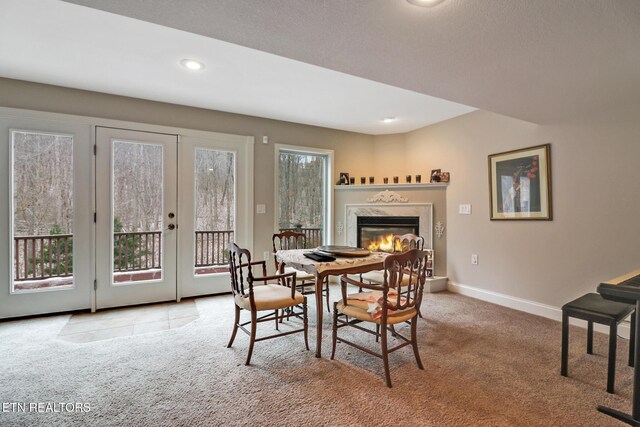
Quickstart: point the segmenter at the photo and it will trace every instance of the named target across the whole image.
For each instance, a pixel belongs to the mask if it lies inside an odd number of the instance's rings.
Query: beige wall
[[[447,191],[447,273],[453,282],[557,307],[585,292],[595,292],[598,282],[640,268],[640,189],[637,170],[640,159],[640,104],[576,119],[569,122],[546,126],[540,126],[483,111],[478,111],[406,134],[406,157],[409,168],[428,170],[439,167],[451,172],[451,181]],[[494,153],[551,142],[553,221],[489,221],[488,155]],[[458,206],[462,203],[472,203],[472,215],[458,215]],[[471,266],[471,253],[479,254],[479,266]]]
[[[14,80],[0,78],[0,106],[7,107],[130,121],[233,134],[254,136],[256,140],[254,150],[255,171],[254,180],[254,204],[263,203],[267,205],[267,214],[254,214],[254,249],[256,258],[262,259],[263,251],[271,251],[271,236],[274,226],[274,144],[278,143],[329,149],[335,150],[335,182],[339,171],[352,169],[360,164],[371,164],[373,157],[371,146],[373,136],[241,115],[98,93]],[[269,136],[269,145],[261,144],[263,134]]]

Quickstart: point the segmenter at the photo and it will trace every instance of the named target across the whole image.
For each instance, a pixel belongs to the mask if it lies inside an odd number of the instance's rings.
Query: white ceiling
[[[576,115],[640,101],[640,0],[447,0],[433,8],[418,8],[403,0],[74,0],[67,1],[189,32],[177,33],[103,14],[69,5],[66,10],[56,1],[0,0],[5,12],[0,19],[0,50],[18,44],[25,56],[40,56],[42,51],[53,50],[46,60],[0,56],[0,75],[44,82],[56,70],[55,81],[46,82],[280,119],[377,134],[405,131],[469,111],[456,104],[437,105],[432,96],[538,123],[552,123]],[[219,45],[235,52],[209,66],[205,72],[224,76],[188,76],[166,69],[166,62],[205,49],[217,59]],[[63,53],[66,62],[72,62],[74,52],[86,60],[79,72],[50,65]],[[225,41],[294,60],[288,61],[252,51],[243,51],[219,42]],[[385,116],[399,116],[398,123],[383,126],[378,120]],[[23,64],[40,63],[40,73]],[[71,41],[57,38],[68,31]],[[413,92],[406,92],[372,82],[378,82]],[[76,50],[50,48],[71,45]],[[329,69],[350,75],[332,74]],[[83,49],[97,50],[89,55]],[[193,49],[184,54],[185,45]]]
[[[469,112],[473,108],[392,86],[188,32],[68,3],[49,0],[0,0],[0,76],[147,99],[372,134],[405,132]],[[187,71],[178,64],[182,58],[195,58],[207,64],[204,70],[197,72]],[[396,117],[392,123],[382,123],[384,117]]]

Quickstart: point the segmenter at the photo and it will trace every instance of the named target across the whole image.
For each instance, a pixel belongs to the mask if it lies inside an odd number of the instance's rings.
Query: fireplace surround
[[[390,204],[392,203],[374,204],[370,203],[368,204],[347,204],[345,221],[346,223],[345,243],[349,246],[359,246],[360,241],[358,233],[358,218],[387,218],[391,217],[410,218],[418,218],[417,233],[425,239],[425,249],[433,249],[432,231],[433,229],[433,219],[432,215],[433,207],[431,203],[412,203]],[[371,220],[364,219],[365,223]]]

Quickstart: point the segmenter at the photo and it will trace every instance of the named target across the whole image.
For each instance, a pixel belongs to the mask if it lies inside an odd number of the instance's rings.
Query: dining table
[[[384,260],[389,254],[385,252],[372,252],[366,256],[335,256],[335,260],[331,261],[315,261],[309,258],[305,257],[305,253],[309,253],[313,250],[305,249],[295,249],[291,250],[283,250],[277,251],[275,255],[279,265],[279,272],[283,273],[286,266],[292,267],[296,269],[313,275],[315,279],[316,323],[317,334],[316,339],[316,357],[321,358],[322,346],[323,303],[322,292],[324,279],[330,276],[339,276],[347,274],[359,274],[377,270],[382,270],[384,266]]]

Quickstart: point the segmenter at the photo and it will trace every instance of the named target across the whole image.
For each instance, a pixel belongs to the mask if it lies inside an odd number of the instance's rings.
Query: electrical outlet
[[[266,205],[264,204],[257,204],[256,207],[256,213],[259,214],[265,214],[266,212]]]
[[[478,255],[476,254],[472,254],[471,257],[471,264],[474,265],[478,265]]]
[[[263,258],[266,262],[267,261],[270,259],[270,252],[268,251],[264,251],[263,254]]]

